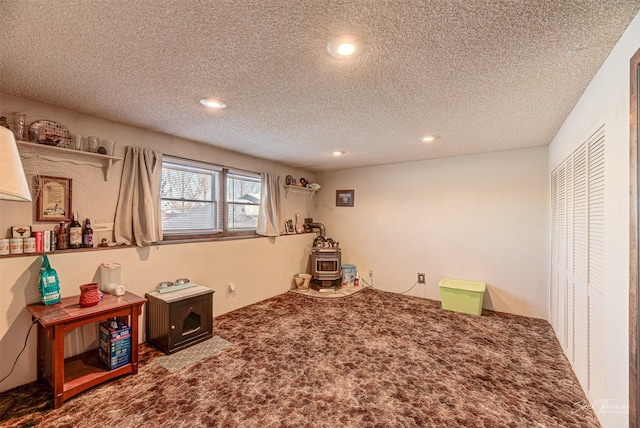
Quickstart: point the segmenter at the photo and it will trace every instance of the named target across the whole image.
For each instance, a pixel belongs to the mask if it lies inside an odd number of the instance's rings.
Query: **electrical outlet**
[[[369,277],[373,277],[373,270],[371,269],[369,269]]]
[[[418,273],[418,283],[419,283],[423,284],[426,283],[426,279],[425,281],[426,274],[424,273]]]

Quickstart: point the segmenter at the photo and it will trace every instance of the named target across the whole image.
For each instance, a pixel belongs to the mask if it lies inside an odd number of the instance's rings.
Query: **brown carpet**
[[[160,352],[142,345],[139,374],[118,379],[74,397],[57,410],[51,408],[52,392],[47,385],[34,383],[0,394],[1,426],[93,427],[417,427],[598,427],[595,415],[584,405],[587,401],[547,321],[487,311],[481,317],[442,311],[438,302],[369,289],[345,299],[313,299],[290,292],[215,318],[215,333],[234,345],[172,374],[152,361]]]

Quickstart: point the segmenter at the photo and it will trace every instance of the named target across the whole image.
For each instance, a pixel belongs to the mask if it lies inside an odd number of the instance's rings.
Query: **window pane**
[[[213,203],[170,201],[163,200],[161,205],[162,207],[162,221],[163,231],[174,231],[198,233],[218,231],[216,216],[216,208],[217,204]]]
[[[228,227],[230,230],[235,229],[256,229],[260,199],[260,177],[229,173],[227,177]]]
[[[160,197],[161,195],[162,225],[164,233],[206,233],[219,232],[221,228],[219,196],[220,192],[219,187],[220,171],[210,168],[200,167],[190,164],[182,164],[175,161],[164,161],[163,165]]]
[[[202,169],[165,163],[163,166],[161,192],[161,198],[208,201],[213,201],[213,176],[216,171],[209,171]]]

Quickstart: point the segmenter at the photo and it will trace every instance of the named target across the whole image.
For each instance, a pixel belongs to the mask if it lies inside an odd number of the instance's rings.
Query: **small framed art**
[[[354,207],[354,190],[336,190],[336,207]]]
[[[286,229],[286,234],[296,234],[294,224],[292,219],[287,219],[285,223]]]
[[[37,221],[49,221],[53,222],[66,221],[70,221],[72,214],[72,179],[68,178],[45,176],[37,176],[38,184]]]

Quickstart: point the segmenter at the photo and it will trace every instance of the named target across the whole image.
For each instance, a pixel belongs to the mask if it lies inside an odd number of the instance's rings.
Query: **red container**
[[[43,251],[43,231],[35,231],[31,233],[35,238],[35,252],[38,253],[42,253]]]
[[[79,301],[79,305],[82,307],[88,307],[96,305],[100,300],[100,296],[98,290],[98,283],[90,283],[88,284],[84,284],[79,286],[81,291]]]

